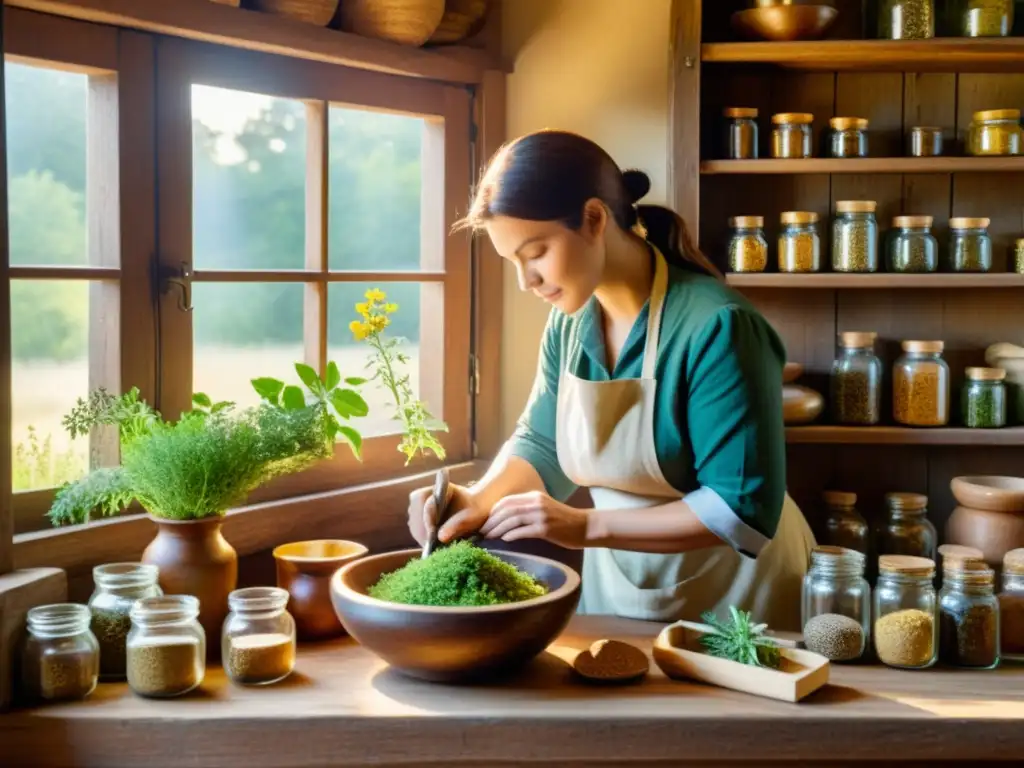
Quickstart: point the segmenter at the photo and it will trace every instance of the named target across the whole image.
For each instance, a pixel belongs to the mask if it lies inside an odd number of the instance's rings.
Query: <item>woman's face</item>
[[[599,285],[604,271],[605,255],[604,231],[607,222],[605,209],[601,205],[599,213],[592,212],[589,203],[582,227],[576,232],[557,222],[533,221],[500,216],[494,217],[487,222],[486,230],[498,254],[512,263],[516,269],[520,289],[533,293],[566,314],[573,314],[585,305]]]

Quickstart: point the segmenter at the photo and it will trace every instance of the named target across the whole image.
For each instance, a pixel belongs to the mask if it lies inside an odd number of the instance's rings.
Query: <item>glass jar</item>
[[[820,239],[817,229],[818,214],[813,212],[795,211],[782,213],[780,219],[782,227],[778,240],[778,249],[779,271],[790,273],[807,273],[820,271]]]
[[[887,516],[879,531],[877,549],[878,555],[899,555],[919,557],[934,560],[936,556],[937,535],[936,528],[928,518],[927,496],[915,493],[893,492],[886,494]]]
[[[938,270],[938,247],[937,240],[931,232],[933,216],[898,216],[893,219],[893,230],[888,238],[887,257],[887,271],[898,273],[930,273]]]
[[[791,159],[800,158],[809,158],[812,154],[812,131],[813,115],[805,113],[781,113],[773,115],[772,148],[772,157],[777,158]]]
[[[756,120],[759,113],[756,108],[746,108],[732,107],[724,110],[724,116],[727,120],[726,127],[726,151],[728,159],[756,159],[758,155],[758,126]]]
[[[221,639],[223,666],[228,677],[237,683],[248,685],[264,685],[277,682],[287,677],[294,669],[296,654],[296,624],[286,608],[289,598],[288,591],[275,587],[253,587],[235,590],[228,596],[229,612],[223,626]]]
[[[1000,605],[1000,645],[1003,658],[1014,660],[1024,660],[1024,549],[1013,549],[1004,554],[1002,569],[1002,589],[998,596]]]
[[[862,158],[868,156],[868,137],[867,130],[870,122],[866,119],[857,117],[835,117],[830,120],[830,150],[832,157],[841,158]]]
[[[128,684],[135,693],[143,697],[166,698],[181,696],[197,688],[205,676],[206,640],[205,633],[198,620],[199,602],[196,597],[188,595],[168,595],[137,600],[131,610],[132,627],[126,640],[126,663]]]
[[[802,593],[802,628],[804,643],[808,650],[823,655],[831,661],[852,661],[863,657],[870,636],[871,590],[864,576],[865,558],[863,553],[836,546],[817,546],[812,550],[810,567],[803,580]]]
[[[825,508],[819,527],[819,540],[821,544],[855,551],[867,556],[869,552],[870,536],[868,523],[856,508],[857,494],[840,491],[824,491],[823,496]]]
[[[999,601],[994,592],[995,573],[983,560],[975,559],[954,558],[943,561],[943,586],[939,593],[939,620],[940,628],[939,657],[942,662],[953,666],[989,669],[998,666],[1000,655]]]
[[[950,219],[949,270],[955,272],[989,272],[992,267],[992,242],[987,230],[991,219],[959,217]]]
[[[949,369],[941,354],[945,344],[941,341],[903,341],[902,346],[904,353],[894,364],[893,377],[893,412],[896,423],[908,426],[942,426],[947,424],[949,419]]]
[[[874,647],[879,660],[887,666],[906,669],[920,669],[930,667],[935,663],[938,648],[937,595],[934,587],[935,563],[928,558],[884,555],[879,558],[879,576],[874,592],[874,622],[873,629]]]
[[[1021,111],[1017,109],[1003,109],[976,112],[969,127],[966,145],[967,154],[977,156],[1015,156],[1024,154],[1024,136],[1020,125]]]
[[[830,376],[830,398],[834,422],[843,425],[874,425],[880,422],[882,378],[883,373],[881,360],[874,354],[875,332],[844,332],[839,335],[840,353],[833,363]]]
[[[875,214],[877,205],[875,201],[861,200],[863,201],[836,201],[836,215],[833,220],[832,235],[832,270],[838,272],[849,272],[871,273],[878,271],[878,230]]]
[[[729,259],[730,269],[734,272],[763,272],[767,267],[768,247],[763,228],[765,219],[761,216],[738,216],[730,218],[729,225],[732,229],[729,245]]]
[[[929,39],[935,37],[935,9],[933,0],[879,0],[878,22],[879,26],[878,38],[894,40]]]
[[[970,428],[990,429],[1005,427],[1007,422],[1007,400],[1004,380],[1006,374],[1005,370],[997,368],[969,367],[965,370],[966,380],[963,387],[961,400],[963,425]]]
[[[943,152],[944,137],[942,128],[927,126],[913,126],[908,135],[907,154],[913,157],[928,157],[941,156]]]
[[[32,700],[46,702],[83,699],[95,690],[98,680],[100,658],[98,641],[90,629],[90,611],[88,606],[69,603],[35,606],[26,613],[27,636],[22,649],[22,682],[25,694]]]
[[[1024,274],[1024,238],[1020,238],[1015,241],[1013,266],[1014,270],[1017,274]]]
[[[964,37],[1006,37],[1010,35],[1014,22],[1014,0],[959,0],[959,27],[960,35]]]
[[[158,568],[153,565],[137,563],[116,563],[98,566],[93,569],[94,589],[88,603],[92,614],[91,626],[100,646],[100,680],[105,681],[125,680],[126,675],[126,640],[131,627],[130,611],[135,600],[164,594],[158,584]]]

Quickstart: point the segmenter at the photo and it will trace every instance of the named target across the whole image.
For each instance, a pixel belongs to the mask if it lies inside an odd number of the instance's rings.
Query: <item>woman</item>
[[[649,178],[640,171],[622,172],[608,154],[586,138],[566,132],[544,131],[517,139],[496,154],[482,180],[465,225],[486,232],[498,253],[516,267],[520,285],[553,306],[542,341],[534,388],[516,431],[478,485],[456,488],[449,516],[437,532],[441,542],[476,532],[491,540],[544,539],[567,548],[584,548],[580,611],[662,621],[698,618],[705,609],[724,615],[732,604],[777,629],[799,629],[800,587],[814,541],[806,522],[785,491],[785,444],[781,396],[785,349],[770,325],[744,298],[728,288],[712,264],[691,244],[682,220],[669,209],[636,204],[649,190]],[[421,544],[437,518],[429,488],[410,495],[410,530]],[[593,509],[576,509],[563,503],[580,487],[589,488]]]

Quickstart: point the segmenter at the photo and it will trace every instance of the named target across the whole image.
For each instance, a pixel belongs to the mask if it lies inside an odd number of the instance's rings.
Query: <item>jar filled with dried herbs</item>
[[[1024,134],[1020,124],[1022,112],[1018,109],[1004,109],[974,112],[973,120],[968,129],[966,145],[967,154],[975,156],[1018,156],[1024,153]]]
[[[230,611],[224,623],[222,633],[222,656],[225,672],[233,682],[245,685],[267,685],[284,679],[293,672],[296,656],[296,624],[286,608],[290,597],[287,591],[276,587],[252,587],[234,590],[228,597]]]
[[[959,8],[960,34],[965,37],[1005,37],[1010,35],[1014,21],[1014,0],[957,0]]]
[[[879,0],[878,20],[879,28],[878,38],[894,40],[928,39],[935,37],[935,7],[934,0]]]
[[[1018,274],[1024,274],[1024,238],[1020,238],[1015,241],[1014,248],[1014,254],[1013,265],[1014,271]]]
[[[893,219],[893,229],[888,240],[887,249],[887,271],[898,273],[929,273],[936,272],[938,268],[938,243],[931,231],[934,217],[928,216],[914,215],[910,216],[898,216]]]
[[[882,555],[879,559],[879,576],[874,592],[874,617],[873,634],[875,651],[880,661],[887,666],[908,669],[921,669],[930,667],[935,663],[939,644],[937,616],[937,597],[933,582],[935,574],[935,562],[930,558],[894,555]]]
[[[820,524],[816,533],[816,538],[821,544],[856,551],[866,556],[869,552],[870,538],[870,531],[867,521],[856,509],[857,495],[851,492],[837,491],[825,491],[823,495],[824,509]]]
[[[878,230],[875,214],[877,205],[876,201],[862,200],[836,201],[836,215],[833,220],[832,235],[832,269],[837,272],[858,273],[869,273],[878,271]]]
[[[773,129],[772,134],[772,154],[773,158],[794,159],[810,158],[812,154],[812,131],[813,115],[806,113],[779,113],[772,116]]]
[[[953,666],[991,669],[998,665],[1000,657],[999,603],[994,591],[995,573],[982,559],[951,558],[943,562],[943,586],[939,594],[939,614],[940,630],[939,657],[942,662]]]
[[[914,157],[928,157],[941,156],[943,152],[944,137],[942,128],[930,126],[913,126],[909,132],[907,138],[907,155]]]
[[[729,225],[732,231],[729,243],[729,261],[731,272],[763,272],[767,267],[768,247],[763,228],[765,219],[761,216],[736,216],[729,219]]]
[[[198,620],[199,600],[187,594],[145,598],[136,601],[131,610],[132,627],[126,642],[127,681],[130,688],[140,696],[158,698],[172,698],[189,693],[200,685],[205,675],[206,643],[205,632]]]
[[[903,492],[889,492],[885,497],[887,509],[886,518],[878,530],[876,550],[879,555],[902,555],[935,559],[937,543],[937,530],[928,517],[928,497],[922,494]]]
[[[902,342],[903,355],[895,362],[893,372],[893,409],[895,422],[908,426],[945,426],[949,419],[949,405],[950,377],[948,365],[942,357],[944,346],[942,341],[911,341]]]
[[[1006,371],[998,368],[968,367],[965,372],[966,378],[962,391],[961,405],[964,427],[986,429],[1003,428],[1007,422],[1007,396],[1005,382]]]
[[[817,546],[812,550],[810,567],[804,578],[802,588],[802,627],[806,648],[833,661],[852,661],[860,658],[865,651],[870,633],[871,601],[871,588],[864,577],[865,559],[864,553],[836,546]]]
[[[1009,550],[1004,556],[1002,567],[1002,588],[998,596],[1000,607],[1000,622],[1001,654],[1006,658],[1017,660],[1024,660],[1024,549]]]
[[[724,116],[726,120],[726,146],[727,158],[738,160],[758,158],[758,126],[756,121],[760,112],[755,108],[730,107],[724,110]]]
[[[97,566],[93,569],[94,591],[88,602],[93,617],[91,621],[92,630],[100,643],[100,681],[123,681],[126,676],[126,640],[131,627],[130,611],[135,601],[142,598],[163,595],[158,583],[158,568],[154,565],[138,563],[115,563]]]
[[[99,666],[99,643],[90,629],[90,612],[88,606],[68,603],[33,606],[26,615],[27,636],[22,649],[22,682],[25,694],[35,702],[50,702],[83,699],[93,692],[98,682]]]
[[[984,218],[956,217],[950,220],[949,270],[955,272],[989,272],[992,268],[992,241],[987,229],[991,219]]]
[[[817,228],[818,213],[803,211],[782,212],[780,219],[782,227],[778,240],[778,249],[779,271],[790,273],[806,273],[821,271],[821,250],[820,239]]]
[[[880,422],[883,369],[881,360],[874,354],[875,332],[844,332],[839,335],[840,352],[833,364],[830,376],[830,397],[833,419],[838,425],[874,425]]]
[[[867,131],[869,124],[868,119],[856,117],[835,117],[830,119],[830,127],[829,144],[831,157],[840,158],[863,158],[868,156],[868,135]]]

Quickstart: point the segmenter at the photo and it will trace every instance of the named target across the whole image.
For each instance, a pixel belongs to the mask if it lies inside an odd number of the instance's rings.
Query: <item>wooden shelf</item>
[[[957,38],[938,38],[933,40],[905,41],[871,40],[841,40],[802,42],[767,42],[711,43],[702,45],[701,60],[706,63],[757,63],[804,70],[850,71],[981,72],[1024,71],[1024,38],[975,39]]]
[[[813,174],[854,173],[861,174],[923,174],[982,173],[1024,173],[1024,157],[898,157],[894,158],[862,158],[850,159],[828,158],[734,160],[716,160],[701,162],[701,175]]]
[[[505,70],[503,63],[494,60],[483,50],[461,46],[448,46],[436,49],[415,48],[312,25],[286,18],[202,0],[4,0],[5,5],[102,24],[112,25],[269,53],[388,73],[462,83],[480,83],[486,70]]]
[[[761,288],[812,289],[888,289],[906,288],[921,289],[968,288],[1024,288],[1024,275],[1013,273],[967,273],[897,274],[887,273],[865,274],[826,273],[798,274],[760,273],[728,273],[726,279],[728,284],[737,287]]]
[[[957,428],[910,428],[886,426],[876,427],[803,426],[786,428],[787,443],[794,444],[850,444],[873,445],[951,445],[974,446],[1024,446],[1024,427],[1014,427],[992,430]]]

